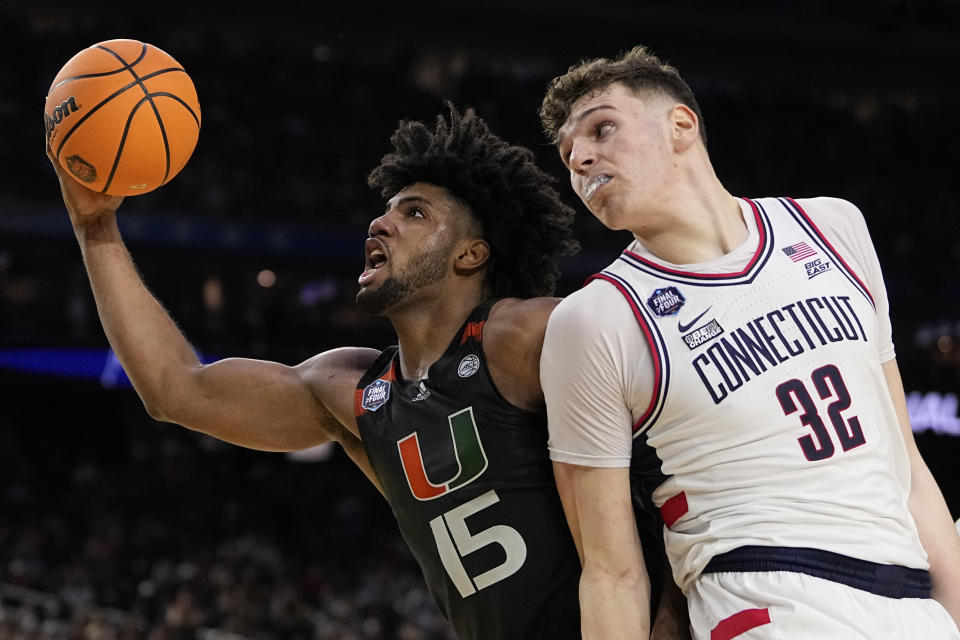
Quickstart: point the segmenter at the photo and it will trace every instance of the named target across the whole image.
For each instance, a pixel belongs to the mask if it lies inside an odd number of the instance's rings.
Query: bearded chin
[[[381,315],[388,309],[409,295],[442,280],[447,273],[449,256],[453,245],[452,241],[437,249],[423,251],[411,257],[409,264],[416,265],[415,269],[401,269],[396,277],[390,276],[377,288],[366,287],[360,290],[356,297],[356,304],[361,311],[370,315]]]
[[[373,316],[379,316],[389,307],[403,298],[408,291],[407,287],[394,277],[388,277],[381,286],[374,288],[369,287],[362,289],[357,293],[356,300],[357,307],[366,314]]]

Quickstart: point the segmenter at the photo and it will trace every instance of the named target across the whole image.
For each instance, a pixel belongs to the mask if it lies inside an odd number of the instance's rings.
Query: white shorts
[[[947,611],[935,600],[927,598],[889,598],[821,578],[789,571],[765,572],[726,572],[701,574],[692,584],[687,595],[693,640],[888,640],[960,640],[960,632]]]

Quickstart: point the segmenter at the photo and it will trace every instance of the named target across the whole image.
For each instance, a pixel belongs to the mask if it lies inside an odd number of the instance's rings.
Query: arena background
[[[583,57],[612,55],[641,42],[680,68],[702,102],[717,174],[736,195],[844,196],[865,211],[885,271],[898,351],[919,444],[947,496],[954,518],[960,515],[958,384],[960,357],[957,207],[960,3],[911,0],[689,2],[384,2],[361,0],[327,6],[168,3],[147,8],[92,0],[80,3],[0,3],[0,638],[449,639],[383,501],[337,449],[322,448],[298,457],[246,451],[149,419],[107,349],[53,174],[43,154],[42,107],[51,78],[76,51],[101,40],[125,36],[151,42],[174,55],[194,78],[204,115],[198,148],[183,173],[156,193],[126,200],[119,218],[144,278],[204,356],[239,355],[296,363],[323,349],[348,344],[382,347],[393,342],[387,323],[358,315],[352,303],[366,226],[383,204],[365,185],[365,175],[387,149],[387,138],[400,118],[433,119],[445,99],[476,108],[506,139],[531,146],[572,203],[561,164],[540,133],[536,112],[546,81]],[[564,263],[563,295],[619,252],[629,237],[606,231],[586,212],[576,222],[584,251]]]

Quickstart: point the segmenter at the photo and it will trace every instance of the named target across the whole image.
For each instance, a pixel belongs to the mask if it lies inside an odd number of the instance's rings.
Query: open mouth
[[[369,238],[366,242],[365,247],[366,257],[364,270],[360,276],[358,281],[361,286],[368,284],[378,270],[388,261],[388,257],[385,248],[377,238]]]
[[[583,192],[584,199],[588,202],[592,199],[598,189],[612,180],[612,176],[605,174],[597,174],[589,180]]]

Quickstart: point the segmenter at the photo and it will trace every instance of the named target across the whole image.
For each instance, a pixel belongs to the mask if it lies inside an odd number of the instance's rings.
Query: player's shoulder
[[[841,198],[825,196],[821,197],[796,199],[797,204],[817,228],[822,233],[832,242],[838,242],[842,245],[861,242],[868,242],[869,234],[867,222],[863,213],[854,203]]]
[[[519,331],[534,335],[538,333],[542,336],[548,319],[562,299],[557,297],[537,297],[533,298],[504,298],[499,300],[492,306],[485,324],[485,337],[488,331],[503,331],[510,332]]]
[[[852,202],[846,199],[832,196],[817,196],[819,197],[800,198],[794,200],[802,209],[808,213],[812,211],[836,215],[850,215],[855,216],[862,215],[859,208]]]
[[[794,201],[815,223],[819,221],[830,222],[837,224],[863,223],[864,216],[860,209],[852,202],[842,198],[826,196],[809,198],[799,198]]]
[[[515,406],[529,410],[540,410],[544,404],[539,376],[539,362],[548,318],[558,303],[558,298],[539,297],[527,299],[509,298],[498,300],[491,308],[483,327],[482,334],[483,351],[494,384],[506,400]]]
[[[581,288],[570,294],[559,303],[550,318],[551,325],[558,324],[570,325],[595,330],[608,326],[618,326],[624,317],[632,317],[629,303],[616,287],[601,279],[593,279]]]
[[[484,324],[483,338],[485,345],[532,341],[537,343],[541,341],[549,317],[561,299],[553,297],[538,297],[529,299],[513,298],[504,298],[499,300],[492,306]]]
[[[618,335],[624,332],[625,327],[635,326],[633,312],[628,301],[620,291],[608,282],[600,279],[594,279],[578,290],[565,297],[555,308],[548,321],[545,343],[552,349],[559,347],[566,350],[576,349],[588,351],[597,346],[619,341]]]
[[[367,370],[375,363],[381,352],[375,349],[359,347],[341,347],[317,354],[294,367],[297,372],[316,400],[326,408],[340,424],[345,426],[352,434],[357,435],[354,403],[355,391]],[[344,433],[335,438],[345,446]]]
[[[295,367],[302,379],[313,387],[331,384],[333,380],[343,384],[349,384],[351,380],[354,386],[381,354],[380,350],[364,347],[341,347],[320,353],[306,360]]]

